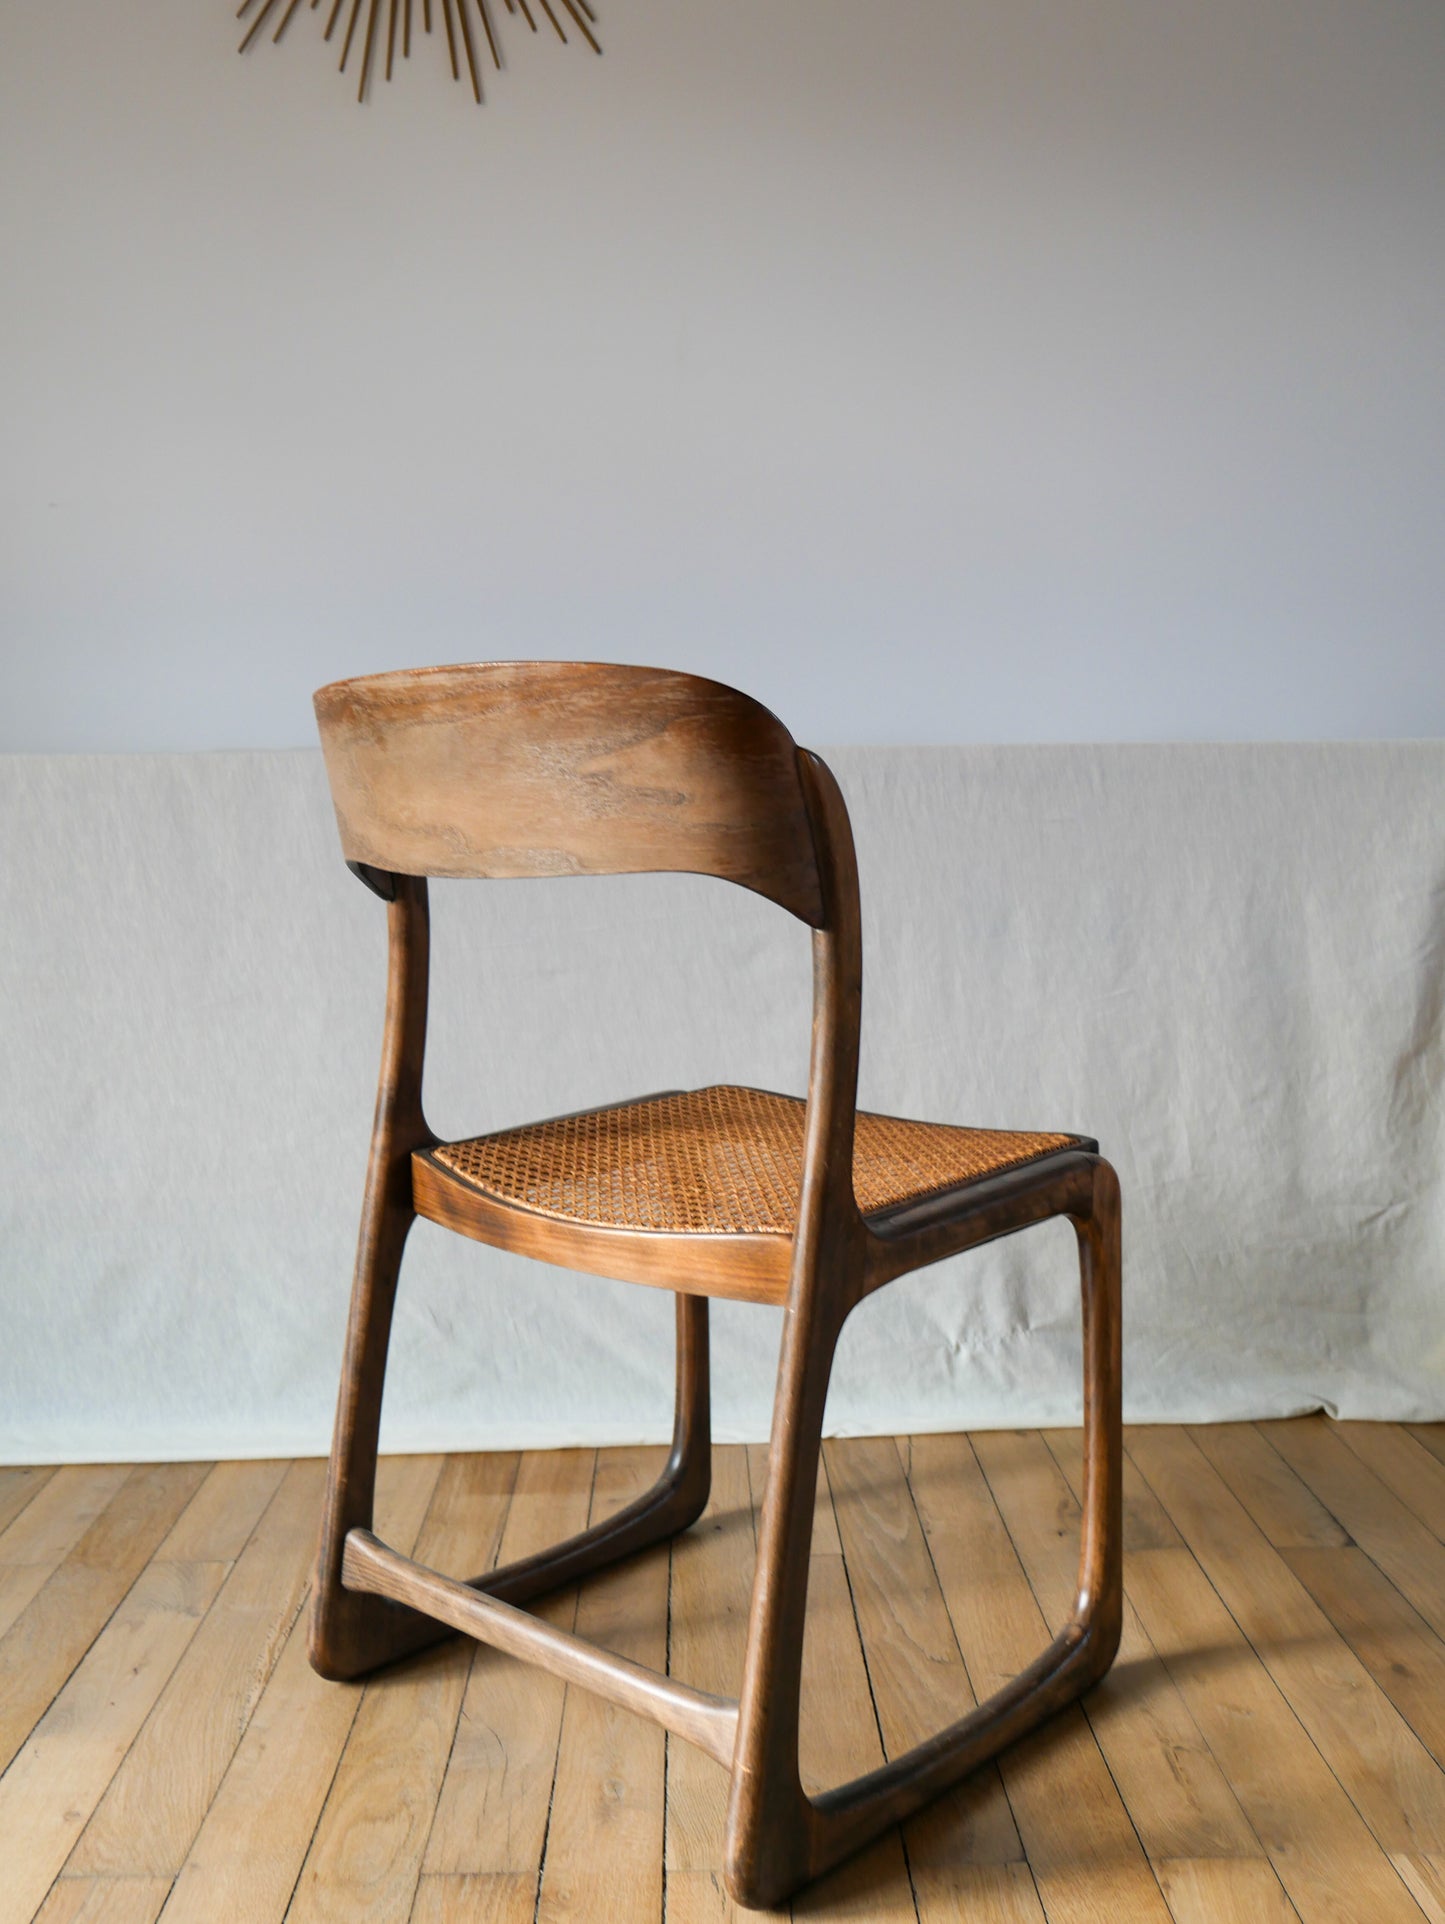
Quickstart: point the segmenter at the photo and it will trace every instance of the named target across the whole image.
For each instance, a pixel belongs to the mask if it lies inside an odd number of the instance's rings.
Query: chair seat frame
[[[599,1230],[569,1240],[569,1225],[549,1221],[547,1259],[672,1287],[676,1296],[676,1390],[672,1449],[657,1485],[620,1513],[538,1554],[466,1581],[439,1573],[379,1542],[372,1529],[382,1392],[397,1283],[407,1233],[418,1212],[449,1222],[444,1201],[419,1172],[435,1142],[420,1105],[427,1006],[429,923],[425,878],[351,864],[389,904],[389,982],[380,1080],[310,1621],[310,1661],[327,1678],[355,1678],[460,1631],[629,1708],[703,1749],[730,1773],[723,1876],[733,1899],[746,1907],[773,1906],[971,1773],[1095,1683],[1114,1659],[1122,1626],[1120,1197],[1113,1169],[1088,1147],[1073,1147],[865,1220],[851,1187],[862,973],[857,874],[847,810],[829,769],[813,754],[796,751],[818,858],[824,912],[814,930],[814,1022],[799,1219],[781,1273],[758,1276],[750,1239]],[[1079,1246],[1083,1337],[1084,1480],[1078,1589],[1070,1620],[1031,1666],[966,1716],[865,1776],[815,1797],[804,1791],[799,1772],[800,1687],[812,1522],[827,1386],[845,1319],[866,1296],[902,1274],[1058,1216],[1072,1222]],[[783,1332],[743,1671],[737,1700],[719,1698],[608,1652],[527,1612],[528,1601],[682,1531],[702,1513],[710,1490],[708,1295],[783,1302]],[[535,1217],[500,1205],[495,1221],[449,1225],[535,1255]],[[607,1266],[601,1237],[654,1244],[654,1256]]]

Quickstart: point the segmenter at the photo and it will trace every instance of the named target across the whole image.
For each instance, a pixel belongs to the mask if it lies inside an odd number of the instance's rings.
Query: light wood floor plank
[[[1187,1433],[1276,1549],[1346,1547],[1350,1542],[1349,1534],[1251,1423],[1191,1426]]]
[[[929,1924],[1046,1924],[1044,1911],[1029,1865],[1024,1861],[999,1865],[957,1865],[944,1872],[925,1865],[912,1865],[919,1916]]]
[[[162,1913],[162,1924],[281,1924],[361,1699],[361,1686],[325,1682],[310,1668],[306,1653],[306,1624],[304,1613],[295,1623]],[[383,1458],[377,1477],[377,1532],[385,1541],[408,1553],[415,1542],[443,1466],[439,1456]]]
[[[884,1754],[826,1469],[820,1468],[801,1680],[800,1768],[804,1786],[811,1794],[858,1776],[884,1762]],[[794,1920],[877,1920],[877,1924],[915,1924],[917,1913],[900,1834],[895,1830],[797,1895],[791,1907]]]
[[[1183,1540],[1161,1503],[1132,1463],[1126,1458],[1123,1468],[1123,1545],[1126,1556],[1136,1550],[1183,1547]],[[1082,1429],[1050,1429],[1039,1432],[1076,1496],[1082,1490],[1083,1474]]]
[[[0,1565],[43,1565],[54,1568],[102,1513],[132,1472],[121,1465],[68,1465],[57,1470],[40,1485],[0,1534]]]
[[[1332,1431],[1439,1540],[1445,1541],[1445,1464],[1408,1432],[1395,1424],[1367,1422],[1342,1422],[1331,1425]]]
[[[1131,1605],[1126,1602],[1123,1636],[1116,1665],[1088,1697],[1085,1712],[1147,1854],[1157,1867],[1162,1860],[1253,1859],[1263,1868],[1266,1883],[1277,1885],[1260,1842]],[[1040,1435],[1010,1432],[976,1437],[976,1453],[1051,1630],[1061,1627],[1071,1612],[1075,1593],[1081,1516],[1078,1497]]]
[[[662,1913],[665,1776],[665,1735],[662,1729],[585,1690],[569,1689],[565,1699],[537,1914],[538,1924],[589,1924],[604,1917],[611,1924],[656,1924]],[[666,1669],[669,1554],[664,1544],[582,1582],[575,1625],[579,1636],[657,1671]],[[660,1476],[667,1452],[661,1449],[626,1449],[600,1454],[590,1520],[601,1521],[645,1492]]]
[[[736,1697],[739,1690],[755,1560],[756,1521],[746,1447],[720,1446],[714,1448],[712,1490],[703,1518],[673,1545],[669,1606],[670,1671],[683,1680],[720,1695]],[[721,1872],[728,1783],[724,1771],[691,1745],[670,1740],[667,1748],[666,1879],[665,1924],[746,1924],[765,1918],[790,1917],[790,1907],[761,1913],[735,1904],[725,1889]]]
[[[148,1878],[125,1879],[64,1877],[57,1883],[35,1920],[35,1924],[155,1924],[170,1889],[169,1880]]]
[[[54,1467],[17,1466],[0,1469],[0,1539],[14,1520],[28,1505],[55,1473]]]
[[[324,1471],[316,1462],[0,1471],[0,1725],[19,1745],[0,1786],[0,1924],[316,1924],[336,1919],[449,1924],[746,1924],[767,1918],[879,1924],[1445,1924],[1445,1640],[1430,1615],[1444,1593],[1445,1428],[1300,1421],[1130,1432],[1125,1478],[1126,1628],[1120,1661],[1101,1687],[987,1772],[774,1914],[737,1911],[720,1881],[726,1774],[697,1751],[541,1673],[460,1640],[356,1687],[325,1683],[308,1669],[301,1604]],[[803,1774],[814,1789],[856,1775],[945,1723],[1032,1659],[1071,1604],[1078,1523],[1078,1431],[829,1442],[815,1505],[803,1710]],[[688,1537],[535,1608],[703,1688],[737,1692],[766,1450],[720,1449],[709,1512]],[[387,1459],[380,1470],[378,1532],[456,1573],[545,1546],[626,1500],[655,1473],[662,1451],[582,1452],[503,1458]]]
[[[23,1746],[0,1782],[0,1924],[29,1924],[136,1733],[224,1579],[228,1565],[165,1562],[145,1568]]]
[[[976,1703],[904,1472],[903,1462],[892,1438],[829,1442],[825,1460],[871,1687],[887,1755],[892,1758],[966,1714]],[[1021,1881],[1011,1876],[975,1878],[970,1874],[1023,1863],[1024,1853],[997,1769],[991,1766],[910,1822],[904,1838],[922,1924],[948,1916],[960,1882],[977,1884],[981,1904],[986,1889],[995,1910],[1010,1904],[1018,1920],[1042,1916],[1031,1878]]]
[[[142,1466],[128,1472],[100,1514],[95,1517],[0,1640],[0,1770],[7,1766],[107,1622],[205,1476],[208,1464]]]
[[[1403,1853],[1394,1856],[1395,1867],[1430,1924],[1445,1924],[1445,1858]]]
[[[368,1681],[287,1915],[289,1924],[347,1924],[362,1914],[380,1924],[405,1924],[412,1909],[437,1802],[452,1746],[474,1647],[469,1639],[455,1638],[381,1674]],[[517,1473],[517,1458],[510,1455],[477,1455],[446,1458],[415,1552],[421,1562],[442,1570],[474,1574],[494,1563]]]
[[[1074,1706],[1000,1760],[1001,1774],[1049,1924],[1072,1924],[1108,1916],[1123,1924],[1163,1924],[1169,1915],[1130,1819],[1082,1712]],[[973,1449],[966,1437],[914,1437],[912,1486],[919,1514],[975,1691],[984,1698],[1032,1662],[1049,1640],[1044,1620]]]
[[[1402,1427],[1440,1461],[1445,1464],[1445,1423],[1432,1423],[1430,1424],[1410,1424]]]
[[[325,1464],[307,1460],[275,1478],[254,1478],[234,1485],[235,1509],[191,1518],[218,1472],[213,1475],[156,1556],[161,1561],[177,1539],[223,1545],[237,1556],[225,1583],[82,1836],[67,1869],[76,1875],[177,1876],[295,1621],[308,1581],[325,1481]],[[274,1494],[258,1521],[255,1509],[268,1489]],[[254,1525],[248,1543],[242,1532],[247,1521]]]
[[[1434,1851],[1445,1847],[1445,1775],[1383,1692],[1189,1437],[1176,1430],[1139,1430],[1129,1437],[1130,1453],[1175,1520],[1203,1570],[1385,1850]],[[1353,1530],[1352,1520],[1326,1495],[1333,1512]]]
[[[1261,1434],[1339,1517],[1360,1547],[1371,1557],[1439,1634],[1445,1637],[1445,1546],[1426,1526],[1334,1432],[1325,1419],[1303,1418],[1260,1424]]]
[[[536,1873],[503,1873],[487,1874],[423,1874],[411,1916],[411,1924],[533,1924],[536,1899]]]
[[[1280,1881],[1305,1924],[1419,1924],[1419,1911],[1375,1838],[1190,1551],[1137,1552],[1125,1574],[1130,1596],[1145,1628],[1261,1840]]]
[[[242,1553],[291,1465],[283,1460],[220,1462],[210,1469],[196,1493],[154,1555],[160,1560],[234,1562]]]
[[[483,1876],[514,1873],[528,1877],[535,1897],[550,1802],[566,1687],[559,1679],[481,1646],[475,1652],[424,1863],[427,1874]],[[587,1526],[598,1456],[593,1450],[525,1453],[521,1458],[498,1557],[500,1564],[535,1554]],[[574,1586],[529,1606],[547,1621],[573,1629],[578,1593]]]
[[[724,1446],[714,1450],[712,1484],[708,1506],[700,1520],[673,1544],[670,1581],[670,1673],[687,1684],[728,1698],[738,1695],[755,1559],[755,1538],[747,1455],[744,1446]],[[715,1916],[706,1890],[688,1892],[685,1899],[676,1887],[682,1873],[712,1874],[721,1861],[728,1786],[727,1774],[716,1762],[692,1746],[675,1740],[668,1745],[666,1856],[669,1924],[703,1906],[703,1915]]]
[[[1353,1548],[1333,1550],[1302,1550],[1285,1553],[1291,1568],[1439,1763],[1445,1766],[1445,1645],[1362,1550]]]
[[[666,1881],[666,1924],[761,1924],[762,1920],[791,1919],[791,1908],[786,1906],[779,1910],[759,1911],[736,1905],[726,1891],[719,1862],[710,1869],[669,1872]]]
[[[65,1466],[43,1482],[0,1535],[0,1638],[5,1634],[125,1482],[129,1471],[123,1466],[86,1466]],[[3,1678],[3,1647],[0,1643],[0,1674]]]
[[[1155,1867],[1175,1924],[1297,1924],[1298,1916],[1268,1862],[1255,1858],[1210,1857],[1196,1860],[1178,1859],[1161,1862]]]

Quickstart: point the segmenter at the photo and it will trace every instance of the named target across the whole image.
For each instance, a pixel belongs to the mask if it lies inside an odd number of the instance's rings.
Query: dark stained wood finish
[[[606,1651],[492,1595],[489,1587],[465,1584],[430,1571],[382,1544],[371,1533],[357,1529],[348,1535],[344,1579],[355,1588],[429,1611],[439,1621],[631,1709],[692,1742],[727,1767],[731,1764],[737,1720],[736,1703],[692,1688]]]
[[[1078,1696],[1113,1662],[1122,1625],[1122,1486],[1119,1191],[1113,1169],[1084,1142],[1020,1168],[863,1218],[852,1183],[862,976],[858,873],[847,809],[831,771],[753,702],[719,685],[648,670],[550,663],[427,670],[333,685],[316,698],[346,856],[390,908],[391,970],[382,1071],[311,1625],[311,1661],[329,1677],[352,1677],[459,1628],[641,1712],[731,1766],[723,1875],[738,1904],[768,1907],[864,1846]],[[451,1179],[434,1160],[420,1101],[426,1013],[426,873],[483,876],[666,868],[715,873],[767,895],[813,926],[814,1018],[799,1216],[793,1237],[666,1235],[567,1222],[501,1203]],[[832,1358],[847,1315],[871,1291],[914,1268],[1057,1215],[1073,1221],[1080,1251],[1084,1352],[1083,1530],[1073,1612],[1046,1650],[1000,1691],[934,1736],[855,1781],[810,1799],[799,1777],[800,1682],[821,1432]],[[392,1307],[405,1234],[416,1212],[485,1242],[568,1266],[672,1288],[677,1293],[678,1369],[673,1451],[655,1488],[614,1517],[546,1551],[463,1584],[390,1549],[372,1533],[377,1427]],[[707,1300],[711,1294],[784,1304],[783,1336],[740,1696],[735,1705],[652,1673],[526,1615],[520,1604],[686,1527],[703,1511],[709,1488]]]
[[[382,1395],[396,1289],[404,1245],[414,1214],[411,1191],[411,1153],[434,1140],[422,1114],[421,1091],[428,1003],[429,919],[426,881],[396,876],[388,905],[389,975],[380,1074],[309,1628],[311,1664],[325,1677],[347,1679],[438,1639],[437,1627],[419,1614],[342,1587],[341,1569],[347,1532],[371,1526]]]
[[[716,875],[755,890],[815,924],[821,913],[814,857],[793,743],[777,717],[739,692],[697,677],[612,665],[525,661],[443,667],[342,681],[317,691],[315,705],[345,856],[375,868],[438,877],[505,877],[674,870]]]
[[[635,1231],[556,1219],[507,1203],[467,1183],[423,1151],[414,1158],[414,1205],[419,1215],[473,1239],[571,1269],[674,1290],[681,1275],[698,1294],[780,1305],[786,1299],[792,1259],[791,1240],[777,1235],[700,1236],[653,1231]]]

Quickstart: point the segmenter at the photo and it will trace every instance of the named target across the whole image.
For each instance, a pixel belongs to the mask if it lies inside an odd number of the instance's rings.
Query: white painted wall
[[[12,0],[0,10],[0,748],[281,746],[310,740],[309,690],[326,677],[404,663],[494,654],[580,654],[656,660],[724,676],[768,699],[805,741],[1337,736],[1445,733],[1445,540],[1445,9],[1429,0],[604,0],[605,59],[509,33],[514,63],[481,113],[444,74],[437,40],[359,110],[304,7],[284,44],[237,59],[231,0]]]

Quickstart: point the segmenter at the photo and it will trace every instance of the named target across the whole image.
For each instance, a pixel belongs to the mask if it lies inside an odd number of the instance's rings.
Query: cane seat
[[[564,1221],[615,1229],[713,1236],[792,1236],[798,1219],[806,1106],[799,1098],[746,1087],[722,1085],[651,1097],[436,1146],[425,1155],[459,1182],[502,1203]],[[1077,1135],[968,1128],[858,1112],[853,1169],[857,1204],[865,1217],[1012,1169],[1060,1150],[1094,1146]]]

